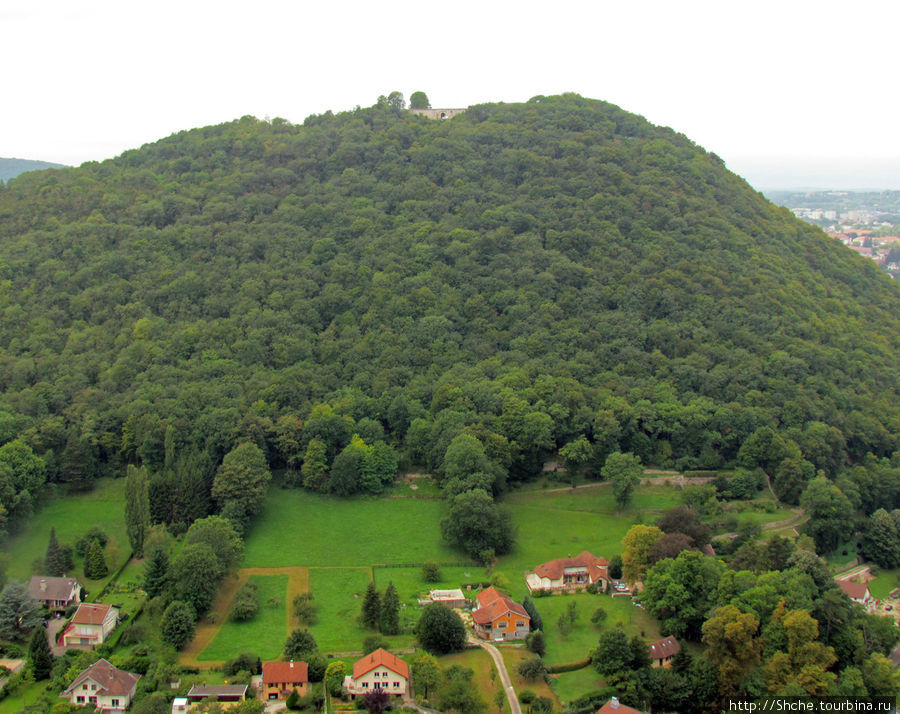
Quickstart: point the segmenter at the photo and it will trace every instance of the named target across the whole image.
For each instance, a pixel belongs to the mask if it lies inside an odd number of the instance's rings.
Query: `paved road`
[[[499,650],[493,645],[470,634],[468,637],[468,641],[486,650],[491,656],[496,666],[500,676],[500,679],[510,705],[511,714],[522,714],[518,700],[507,671],[505,663]]]

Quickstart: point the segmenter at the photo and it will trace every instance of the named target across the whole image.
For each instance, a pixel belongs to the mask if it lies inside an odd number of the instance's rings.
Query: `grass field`
[[[889,593],[895,589],[900,588],[900,569],[893,569],[889,570],[879,569],[874,580],[870,581],[868,584],[870,592],[873,598],[881,600],[887,600],[891,602],[889,598]]]
[[[560,702],[563,707],[573,700],[586,694],[603,688],[603,680],[591,665],[583,669],[551,676],[552,686]]]
[[[480,695],[485,705],[484,712],[509,711],[509,704],[504,700],[504,709],[499,711],[494,701],[495,694],[502,686],[490,656],[484,649],[468,649],[462,652],[442,656],[438,658],[438,664],[442,669],[446,669],[454,665],[458,665],[473,670],[474,674],[472,682],[474,688]]]
[[[422,578],[422,572],[420,567],[408,568],[399,568],[389,567],[372,569],[377,589],[383,591],[391,581],[397,589],[401,602],[413,606],[419,597],[426,597],[431,589],[458,589],[463,582],[482,581],[487,579],[484,568],[474,565],[469,567],[457,567],[445,566],[440,568],[442,578],[440,582],[434,583],[426,583]]]
[[[99,581],[86,580],[83,575],[81,559],[76,557],[76,570],[74,574],[89,592],[98,592],[131,554],[124,521],[124,493],[125,479],[107,479],[97,480],[93,490],[87,493],[54,498],[43,504],[39,511],[30,519],[24,530],[10,540],[7,551],[10,558],[7,576],[11,579],[27,582],[33,573],[32,564],[38,559],[42,559],[46,551],[51,527],[55,528],[58,541],[72,546],[92,525],[98,526],[111,537],[112,550],[119,550],[115,560],[109,563],[110,575]]]
[[[15,714],[24,711],[24,706],[34,704],[46,690],[47,685],[47,681],[43,681],[24,686],[14,695],[8,697],[0,701],[0,714]]]
[[[265,660],[280,658],[288,633],[286,629],[286,608],[291,606],[286,601],[288,582],[288,575],[274,575],[264,576],[254,575],[249,578],[248,582],[256,584],[258,589],[259,609],[255,618],[247,622],[226,621],[210,644],[203,651],[197,659],[220,661],[231,659],[244,652],[251,652]]]
[[[562,664],[586,659],[596,646],[602,630],[621,625],[629,637],[637,635],[649,641],[659,637],[658,623],[642,609],[635,606],[629,597],[613,597],[603,594],[581,594],[577,595],[555,596],[533,599],[543,621],[547,651],[545,658],[548,664]],[[578,616],[575,626],[567,636],[563,635],[557,623],[572,601],[576,603]],[[593,625],[590,620],[595,611],[602,608],[608,614],[600,627]]]
[[[556,701],[556,695],[549,685],[543,680],[530,681],[526,680],[518,674],[518,667],[523,661],[531,659],[537,656],[522,647],[500,646],[498,648],[502,655],[516,693],[520,694],[527,689],[533,691],[537,696],[546,697]]]
[[[299,490],[272,489],[263,510],[246,539],[244,565],[248,567],[279,567],[288,565],[366,567],[378,564],[421,563],[425,561],[458,562],[468,560],[442,543],[439,524],[444,506],[442,501],[417,498],[371,498],[337,499]]]

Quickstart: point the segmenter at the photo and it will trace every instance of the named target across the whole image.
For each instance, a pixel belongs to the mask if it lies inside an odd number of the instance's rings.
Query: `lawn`
[[[89,592],[96,593],[108,582],[112,575],[130,556],[130,548],[124,521],[124,493],[125,479],[105,479],[97,480],[92,492],[55,497],[46,502],[35,515],[31,517],[24,529],[9,542],[7,550],[9,557],[8,578],[25,582],[34,574],[41,574],[32,568],[34,561],[42,560],[46,551],[51,527],[55,528],[59,542],[72,545],[93,525],[99,526],[111,538],[107,548],[107,555],[113,555],[113,562],[109,563],[110,575],[99,581],[86,580],[83,575],[81,559],[76,557],[76,570],[74,574]]]
[[[246,540],[243,567],[277,567],[289,565],[367,567],[378,564],[417,564],[430,560],[451,563],[466,562],[468,558],[443,544],[439,525],[444,505],[443,501],[418,498],[372,498],[338,499],[299,490],[272,489],[269,494],[264,510],[257,518]]]
[[[563,707],[570,702],[584,695],[604,688],[603,680],[591,665],[582,669],[557,675],[552,675],[551,680],[553,688]]]
[[[413,607],[419,597],[427,597],[430,589],[452,589],[459,588],[462,583],[489,580],[484,568],[474,565],[469,567],[461,567],[445,566],[440,568],[442,580],[436,583],[426,583],[422,578],[422,571],[420,567],[410,568],[401,568],[389,567],[372,569],[377,589],[383,591],[391,581],[397,589],[401,602]],[[474,597],[474,593],[470,592],[470,596]]]
[[[24,711],[24,706],[34,704],[46,690],[48,681],[43,681],[22,686],[16,694],[5,698],[0,703],[0,714],[15,714]]]
[[[545,658],[548,664],[563,664],[587,659],[596,646],[602,630],[621,625],[629,637],[637,635],[649,641],[659,638],[658,623],[642,609],[635,606],[629,597],[613,597],[603,594],[579,594],[535,598],[534,603],[543,621],[547,651]],[[569,635],[564,635],[558,625],[559,618],[568,608],[571,602],[576,603],[577,620]],[[595,611],[602,608],[608,614],[601,627],[591,624],[591,618]]]
[[[526,680],[518,674],[518,667],[522,661],[532,659],[537,656],[522,647],[515,647],[502,645],[498,647],[502,655],[515,690],[518,696],[526,689],[533,691],[538,696],[546,697],[556,701],[556,695],[548,684],[542,680],[530,681]]]
[[[310,590],[315,598],[317,620],[310,629],[323,653],[339,654],[344,653],[361,653],[363,639],[375,633],[362,627],[359,622],[364,594],[371,579],[371,568],[310,568]],[[404,649],[412,646],[414,638],[413,634],[403,634],[386,638],[393,649]],[[409,605],[401,611],[401,626],[411,626],[418,616],[417,609]],[[387,583],[379,583],[379,589],[383,591]]]
[[[479,693],[485,705],[484,712],[499,712],[494,700],[496,692],[502,685],[494,667],[493,661],[490,656],[485,650],[478,648],[439,657],[438,664],[442,669],[446,669],[454,665],[458,665],[473,670],[473,689]],[[504,711],[509,712],[509,704],[504,700]]]
[[[870,581],[868,584],[871,595],[876,599],[883,600],[889,600],[889,593],[895,589],[900,588],[900,569],[893,569],[889,570],[879,569],[873,572],[876,576],[874,580]]]
[[[286,607],[291,606],[286,601],[288,575],[272,575],[266,576],[252,575],[247,582],[257,584],[259,601],[259,610],[254,619],[247,622],[226,621],[213,640],[198,657],[199,660],[220,661],[231,659],[244,652],[250,652],[266,660],[279,659],[288,635],[286,624]]]

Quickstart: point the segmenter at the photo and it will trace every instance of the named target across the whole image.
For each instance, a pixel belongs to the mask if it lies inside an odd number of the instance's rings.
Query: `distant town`
[[[893,278],[900,278],[900,191],[868,192],[833,191],[799,192],[775,191],[766,194],[770,200],[791,210],[797,217],[821,227],[831,236],[859,254],[871,259]]]

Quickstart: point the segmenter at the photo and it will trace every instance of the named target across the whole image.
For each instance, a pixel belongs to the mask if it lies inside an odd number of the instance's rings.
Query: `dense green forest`
[[[249,118],[180,133],[99,164],[22,175],[0,189],[0,501],[12,521],[27,516],[45,481],[86,488],[94,477],[138,463],[149,469],[153,520],[188,523],[212,510],[212,476],[225,455],[243,442],[254,442],[272,469],[287,469],[289,481],[338,494],[379,490],[397,463],[430,469],[446,482],[478,476],[452,489],[454,493],[480,486],[499,494],[507,482],[531,478],[560,447],[598,469],[611,451],[634,452],[645,464],[712,469],[737,463],[774,470],[789,458],[801,482],[821,470],[834,479],[848,464],[889,457],[899,446],[898,368],[900,290],[873,265],[772,204],[687,138],[606,103],[572,95],[475,106],[449,121],[432,121],[405,111],[393,95],[369,108],[310,117],[301,125]],[[900,507],[900,489],[887,498],[886,508]]]

